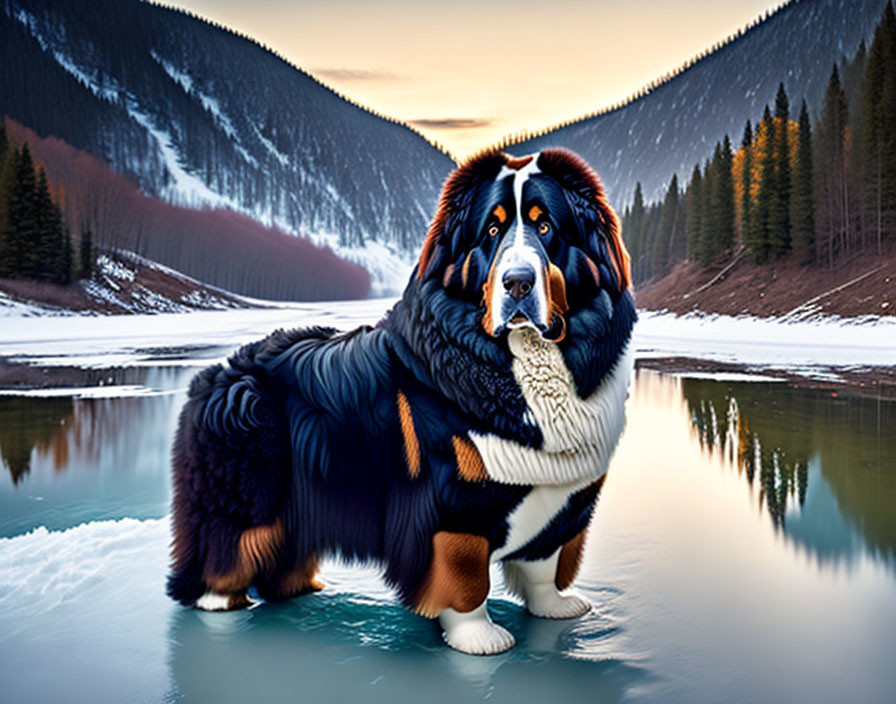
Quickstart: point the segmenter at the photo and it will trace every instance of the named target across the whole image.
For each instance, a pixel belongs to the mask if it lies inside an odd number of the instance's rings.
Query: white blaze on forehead
[[[491,292],[491,310],[496,314],[500,313],[502,300],[507,295],[503,289],[502,283],[505,272],[516,265],[527,264],[534,270],[536,279],[534,289],[537,300],[538,317],[543,319],[549,326],[547,303],[544,293],[546,289],[542,262],[537,252],[530,246],[524,244],[523,189],[526,182],[531,176],[541,172],[537,164],[539,152],[530,155],[531,159],[523,168],[515,169],[503,166],[498,175],[496,181],[509,177],[513,178],[513,187],[516,215],[515,228],[512,242],[508,248],[504,250],[497,264],[494,279],[496,284]]]
[[[498,175],[497,180],[500,180],[509,175],[513,177],[513,188],[516,211],[516,228],[514,242],[512,246],[522,246],[523,229],[522,200],[522,194],[524,185],[530,176],[540,172],[537,163],[539,153],[528,155],[532,158],[522,169],[511,169],[504,165]]]

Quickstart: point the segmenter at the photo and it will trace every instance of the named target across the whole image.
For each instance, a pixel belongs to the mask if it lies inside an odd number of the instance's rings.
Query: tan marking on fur
[[[548,291],[551,311],[562,315],[566,313],[569,308],[566,296],[565,283],[565,279],[561,270],[556,265],[551,262],[548,268]]]
[[[558,590],[563,590],[569,587],[573,582],[579,570],[581,563],[584,544],[587,532],[587,528],[580,533],[561,548],[555,578],[555,584]]]
[[[580,569],[587,532],[587,527],[561,548],[555,575],[555,586],[561,591],[571,586]],[[606,477],[605,474],[594,482],[591,486],[597,485],[596,501]]]
[[[319,591],[325,587],[316,577],[319,567],[317,556],[311,556],[303,563],[281,577],[276,587],[278,598],[290,598]]]
[[[204,581],[211,590],[219,594],[240,594],[248,588],[256,574],[272,569],[282,547],[284,539],[284,531],[279,518],[274,524],[254,527],[243,532],[239,540],[235,567],[229,574],[221,575],[204,574]]]
[[[406,397],[400,389],[397,395],[397,401],[401,430],[403,435],[405,454],[409,474],[412,478],[416,478],[420,475],[421,461],[419,444],[414,425],[410,405]]]
[[[488,479],[488,473],[477,449],[470,443],[457,436],[453,436],[452,441],[457,463],[459,476],[464,480],[470,482],[476,482],[483,481]]]
[[[553,341],[556,343],[560,342],[565,336],[566,332],[566,325],[565,314],[568,310],[568,302],[566,296],[565,283],[565,279],[561,270],[551,262],[549,262],[547,281],[548,317],[547,325],[551,325],[554,316],[560,316],[563,326],[560,336]]]
[[[472,252],[470,252],[465,259],[462,269],[462,285],[466,289],[468,281],[470,264],[472,256]]]
[[[509,159],[506,163],[506,167],[510,169],[517,170],[521,169],[527,165],[532,161],[533,157],[532,154],[524,157],[513,159]]]
[[[454,272],[455,267],[456,266],[452,263],[447,266],[443,275],[443,279],[442,281],[443,287],[447,287],[452,276]]]
[[[500,204],[495,207],[493,214],[498,220],[502,224],[506,222],[507,218],[507,214],[505,208]]]
[[[245,591],[228,595],[228,603],[227,610],[239,610],[251,606],[252,602]]]
[[[433,559],[425,581],[416,600],[415,612],[432,619],[447,607],[460,612],[469,612],[477,607],[486,599],[489,589],[489,548],[487,539],[478,535],[440,531],[433,536]]]
[[[539,206],[535,205],[530,210],[528,214],[529,219],[534,222],[538,220],[542,213],[544,212]]]
[[[597,286],[600,287],[600,275],[598,267],[592,259],[586,255],[585,258],[592,275]]]
[[[497,256],[492,261],[486,281],[483,285],[483,303],[486,309],[481,322],[484,329],[488,334],[494,336],[495,324],[493,317],[493,312],[491,308],[491,293],[493,282],[494,273],[496,268]]]

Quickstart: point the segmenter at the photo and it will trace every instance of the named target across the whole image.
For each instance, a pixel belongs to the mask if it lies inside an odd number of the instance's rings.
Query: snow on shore
[[[239,345],[259,338],[276,329],[321,325],[347,330],[363,324],[375,324],[395,302],[392,298],[352,301],[281,305],[275,308],[193,312],[184,314],[49,317],[20,314],[0,318],[0,357],[26,360],[32,364],[101,367],[142,363],[175,354],[179,363],[188,364],[208,358],[208,349],[222,356]],[[896,319],[834,319],[794,322],[746,317],[710,316],[687,316],[642,312],[633,339],[637,358],[683,357],[755,367],[800,371],[826,369],[852,369],[873,366],[896,365]]]

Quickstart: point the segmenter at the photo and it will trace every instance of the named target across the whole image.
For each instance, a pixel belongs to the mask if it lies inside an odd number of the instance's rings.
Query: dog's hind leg
[[[316,577],[319,565],[317,557],[312,555],[300,561],[293,566],[284,568],[282,563],[276,567],[273,571],[257,580],[256,584],[260,596],[268,601],[284,600],[319,591],[325,586]]]
[[[196,608],[207,610],[231,610],[243,608],[252,604],[246,591],[258,575],[268,573],[274,568],[283,546],[283,524],[278,520],[273,524],[253,527],[244,531],[240,535],[234,564],[231,570],[222,574],[207,571],[203,578],[208,590],[195,602]]]
[[[506,629],[492,622],[487,613],[486,602],[489,590],[489,542],[483,537],[470,534],[452,533],[441,531],[433,536],[433,561],[416,604],[416,612],[429,617],[438,616],[446,643],[457,650],[471,654],[495,654],[506,651],[515,644],[515,639]]]

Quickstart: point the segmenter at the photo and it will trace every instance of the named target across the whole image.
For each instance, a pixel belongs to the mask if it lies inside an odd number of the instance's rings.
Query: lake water
[[[418,698],[433,702],[636,701],[690,702],[749,701],[892,702],[896,686],[896,402],[789,386],[783,383],[698,380],[642,371],[635,378],[628,403],[628,422],[591,527],[577,587],[596,605],[590,615],[575,621],[534,620],[502,592],[496,573],[492,616],[516,634],[519,645],[507,654],[482,659],[461,655],[441,645],[437,626],[398,607],[374,569],[325,564],[325,592],[286,603],[226,614],[208,614],[178,607],[163,595],[167,560],[170,444],[186,386],[196,367],[169,362],[108,371],[111,380],[140,392],[116,398],[41,398],[0,396],[0,699],[11,702],[246,702],[288,697],[295,701],[359,702]]]

